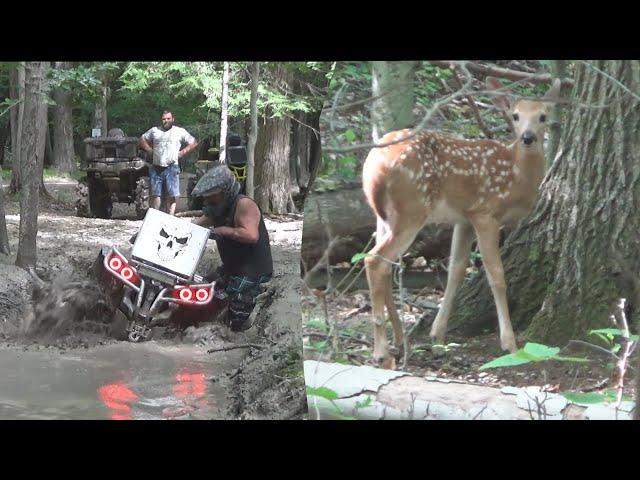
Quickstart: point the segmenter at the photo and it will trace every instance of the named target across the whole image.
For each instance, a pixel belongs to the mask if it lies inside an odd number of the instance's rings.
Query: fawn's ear
[[[559,99],[561,90],[561,79],[556,78],[553,83],[551,87],[545,94],[542,98],[543,101],[548,102],[555,102]]]
[[[511,107],[511,103],[508,96],[505,93],[505,88],[503,84],[497,79],[493,77],[486,77],[485,82],[488,90],[500,90],[500,93],[490,93],[491,99],[495,106],[505,111],[509,111]]]

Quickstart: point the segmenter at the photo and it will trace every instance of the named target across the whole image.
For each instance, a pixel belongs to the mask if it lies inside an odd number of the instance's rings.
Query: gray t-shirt
[[[169,166],[178,162],[178,154],[183,144],[190,144],[195,142],[195,138],[187,132],[184,128],[174,126],[166,131],[161,128],[154,127],[143,134],[143,138],[153,147],[153,164],[164,167]]]

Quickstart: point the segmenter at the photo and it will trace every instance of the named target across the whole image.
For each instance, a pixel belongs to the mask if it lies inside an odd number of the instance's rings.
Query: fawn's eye
[[[513,119],[513,120],[517,122],[519,120],[519,116],[517,113],[512,115]]]
[[[546,115],[541,115],[539,121],[541,122],[545,122],[546,120]]]

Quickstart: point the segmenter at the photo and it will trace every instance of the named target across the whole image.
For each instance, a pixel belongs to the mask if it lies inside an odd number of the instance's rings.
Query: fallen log
[[[355,366],[306,360],[304,364],[304,370],[310,419],[354,418],[359,419],[410,419],[414,420],[447,419],[519,420],[554,419],[630,419],[634,406],[633,402],[623,402],[617,411],[614,404],[599,404],[589,405],[573,403],[561,395],[544,391],[538,387],[516,388],[512,387],[496,388],[434,378],[415,377],[404,372],[379,369],[368,366]]]
[[[315,192],[309,195],[305,203],[301,253],[303,263],[309,270],[321,259],[332,239],[334,239],[328,260],[330,264],[350,261],[354,254],[364,251],[367,244],[371,241],[369,249],[375,244],[371,238],[376,229],[375,217],[366,201],[362,188],[358,187],[319,193]],[[422,257],[429,258],[446,258],[449,254],[453,228],[446,226],[428,225],[418,235],[408,253],[410,258]]]

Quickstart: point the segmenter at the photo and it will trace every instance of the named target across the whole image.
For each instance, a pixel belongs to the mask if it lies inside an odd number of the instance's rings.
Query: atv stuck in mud
[[[198,275],[196,271],[211,234],[211,230],[154,209],[149,209],[139,232],[134,236],[135,241],[129,258],[114,246],[102,248],[95,265],[97,278],[117,308],[114,323],[122,324],[127,339],[132,342],[150,340],[154,328],[170,318],[181,313],[190,317],[205,320],[219,310],[219,303],[214,300],[214,281],[206,282],[203,275]]]

